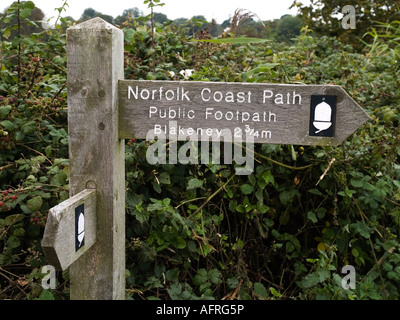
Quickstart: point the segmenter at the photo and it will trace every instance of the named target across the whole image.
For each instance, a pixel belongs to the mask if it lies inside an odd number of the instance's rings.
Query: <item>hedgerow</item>
[[[399,249],[400,205],[399,52],[399,22],[395,21],[369,31],[373,42],[365,44],[361,53],[331,37],[317,35],[307,28],[290,44],[279,44],[272,41],[258,44],[194,42],[190,33],[191,25],[154,24],[155,31],[146,24],[146,18],[137,18],[125,24],[125,79],[141,79],[323,84],[340,84],[366,111],[372,118],[339,147],[317,147],[267,144],[255,146],[255,171],[247,176],[235,176],[235,165],[151,165],[145,160],[150,141],[132,140],[126,142],[126,298],[142,299],[398,299],[400,284]],[[43,290],[41,268],[47,264],[40,245],[49,208],[68,198],[68,143],[65,32],[60,28],[22,35],[21,24],[36,25],[29,17],[35,5],[30,1],[13,4],[2,18],[2,32],[0,78],[0,299],[69,299],[69,272],[58,273],[56,290]],[[356,271],[356,288],[345,290],[342,286],[344,265],[353,265]],[[207,32],[201,32],[196,38],[209,39]],[[190,77],[184,70],[195,70]]]

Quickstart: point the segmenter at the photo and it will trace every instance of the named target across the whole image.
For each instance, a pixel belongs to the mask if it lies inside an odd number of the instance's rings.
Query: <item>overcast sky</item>
[[[257,14],[263,20],[268,20],[279,19],[282,15],[287,14],[295,15],[297,11],[295,8],[291,10],[288,9],[295,0],[162,0],[166,5],[155,9],[156,12],[160,12],[166,14],[169,19],[184,18],[190,18],[196,15],[204,15],[209,22],[213,18],[220,24],[231,16],[237,8],[241,8],[249,10]],[[62,16],[72,16],[75,20],[80,18],[85,8],[92,8],[99,12],[116,17],[121,14],[126,9],[137,7],[145,14],[149,14],[150,10],[143,4],[143,0],[110,0],[106,1],[102,0],[67,0],[69,6]],[[34,0],[34,2],[45,14],[48,18],[58,15],[54,8],[62,6],[63,0]],[[0,0],[0,11],[2,12],[15,0]],[[308,3],[308,0],[303,1],[303,3]]]

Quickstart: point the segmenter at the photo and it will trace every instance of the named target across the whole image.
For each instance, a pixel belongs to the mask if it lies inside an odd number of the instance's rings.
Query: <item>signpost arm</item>
[[[76,300],[84,299],[95,300],[125,299],[125,187],[124,140],[118,139],[118,80],[123,79],[123,32],[100,18],[93,19],[69,28],[67,32],[68,74],[68,107],[70,174],[70,193],[71,197],[86,189],[96,188],[97,200],[96,210],[97,220],[97,230],[96,243],[70,266],[71,288],[71,299]]]

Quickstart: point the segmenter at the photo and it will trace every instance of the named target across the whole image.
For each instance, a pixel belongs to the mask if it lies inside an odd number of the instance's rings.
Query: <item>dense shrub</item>
[[[370,114],[371,119],[339,147],[317,147],[274,145],[256,145],[254,172],[248,176],[235,176],[234,165],[148,165],[145,155],[150,142],[130,140],[126,145],[126,173],[127,195],[126,212],[127,298],[139,299],[398,299],[400,279],[399,261],[400,193],[399,64],[398,23],[386,29],[390,37],[384,37],[376,30],[373,43],[365,46],[364,53],[355,52],[350,45],[343,45],[334,38],[312,36],[306,27],[292,44],[280,45],[273,42],[254,44],[224,44],[192,42],[188,34],[189,25],[156,24],[155,34],[140,18],[125,26],[125,78],[131,79],[184,80],[322,84],[334,83],[342,86]],[[68,272],[59,275],[57,290],[46,291],[41,288],[41,267],[46,264],[40,245],[49,208],[68,198],[68,138],[67,127],[65,35],[60,30],[48,30],[22,37],[14,24],[17,35],[3,40],[0,72],[0,298],[23,299],[47,298],[68,299]],[[341,285],[343,266],[350,264],[357,269],[356,289],[344,290]],[[21,22],[30,24],[30,2],[12,5],[1,23],[20,12]],[[191,77],[180,71],[195,69]],[[211,38],[204,31],[197,38]]]

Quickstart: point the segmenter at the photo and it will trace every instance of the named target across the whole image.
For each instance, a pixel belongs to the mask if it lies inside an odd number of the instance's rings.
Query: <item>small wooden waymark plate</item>
[[[86,189],[73,197],[50,209],[42,243],[42,247],[46,257],[48,264],[52,265],[58,270],[65,270],[69,266],[91,247],[96,241],[96,189]]]

